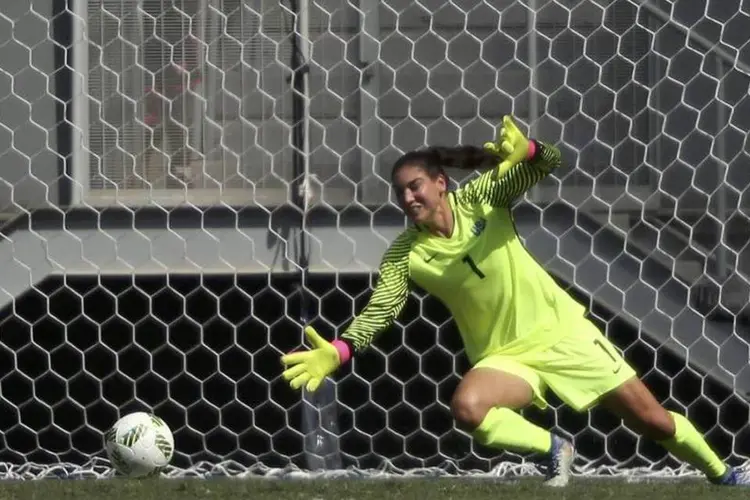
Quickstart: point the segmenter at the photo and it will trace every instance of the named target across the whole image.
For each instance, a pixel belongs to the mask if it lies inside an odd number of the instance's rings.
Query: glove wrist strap
[[[526,159],[531,161],[534,157],[536,153],[537,149],[536,141],[532,139],[531,138],[528,142],[528,150]]]
[[[340,363],[344,364],[350,360],[351,356],[351,349],[348,343],[339,339],[337,339],[332,342],[332,344],[337,350],[339,355]]]

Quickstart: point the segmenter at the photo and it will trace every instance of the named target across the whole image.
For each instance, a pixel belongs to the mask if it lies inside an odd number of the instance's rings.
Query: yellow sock
[[[534,452],[545,454],[549,452],[551,447],[551,436],[550,432],[533,424],[514,411],[506,408],[493,408],[487,414],[479,426],[474,430],[473,435],[477,441],[486,446],[517,452]]]
[[[686,462],[700,470],[710,478],[719,478],[728,470],[726,464],[718,457],[692,423],[683,416],[673,412],[669,412],[673,417],[675,424],[675,436],[670,439],[659,442],[677,458]]]

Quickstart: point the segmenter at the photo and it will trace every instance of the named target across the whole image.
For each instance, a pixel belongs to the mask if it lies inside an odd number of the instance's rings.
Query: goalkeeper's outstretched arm
[[[498,207],[507,207],[516,199],[562,164],[560,151],[553,145],[532,139],[527,139],[515,125],[511,117],[505,116],[497,142],[484,144],[486,149],[504,159],[495,167],[488,170],[465,186],[457,194],[459,201],[470,204],[483,203]]]
[[[405,231],[392,243],[381,261],[378,280],[374,291],[367,304],[362,311],[353,321],[339,339],[330,342],[324,339],[309,325],[305,330],[306,336],[314,348],[310,351],[288,354],[282,357],[282,363],[287,367],[282,376],[296,389],[304,386],[311,391],[315,391],[325,378],[335,372],[341,364],[345,363],[355,354],[366,348],[381,333],[388,329],[401,312],[407,300],[409,289],[409,257],[415,230],[410,229]]]
[[[414,230],[407,230],[396,239],[385,254],[380,266],[378,282],[368,303],[362,311],[352,322],[341,336],[341,340],[346,343],[352,349],[352,353],[359,352],[368,346],[381,333],[389,328],[401,312],[407,300],[409,289],[409,258]]]

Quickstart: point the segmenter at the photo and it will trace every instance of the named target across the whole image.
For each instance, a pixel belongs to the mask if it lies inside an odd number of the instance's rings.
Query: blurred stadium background
[[[102,433],[124,412],[145,409],[161,415],[176,433],[175,471],[266,472],[284,467],[381,469],[396,471],[523,470],[525,458],[480,448],[454,427],[446,404],[466,366],[455,327],[441,305],[416,290],[398,324],[315,398],[293,394],[280,379],[279,353],[301,345],[301,324],[311,320],[330,335],[339,334],[367,299],[382,251],[406,223],[389,196],[389,166],[401,152],[431,144],[481,144],[492,137],[503,114],[512,113],[532,136],[559,145],[565,167],[530,191],[514,210],[518,226],[530,250],[582,301],[666,406],[689,414],[724,458],[737,463],[748,455],[750,252],[750,140],[750,2],[735,0],[492,0],[359,0],[34,0],[0,4],[0,210],[5,221],[0,237],[0,453],[6,475],[22,469],[41,477],[61,469],[102,475]],[[619,473],[637,468],[657,475],[678,466],[660,448],[639,439],[602,411],[580,416],[554,401],[554,411],[528,414],[531,419],[575,436],[581,453],[580,472]],[[467,179],[467,172],[451,172],[456,183]]]

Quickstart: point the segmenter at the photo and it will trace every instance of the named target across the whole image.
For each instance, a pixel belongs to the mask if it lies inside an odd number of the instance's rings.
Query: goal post
[[[125,411],[148,410],[161,415],[174,431],[177,451],[169,476],[211,475],[324,476],[464,474],[503,476],[537,472],[529,457],[482,448],[454,425],[449,409],[450,396],[468,366],[454,325],[441,303],[415,289],[396,324],[314,396],[292,392],[280,377],[279,355],[303,345],[302,324],[310,321],[330,338],[340,335],[371,294],[380,256],[406,223],[389,192],[390,165],[403,152],[428,145],[480,144],[492,138],[503,115],[512,112],[523,129],[561,148],[565,165],[519,200],[513,215],[526,246],[560,283],[589,308],[594,319],[666,406],[689,416],[724,459],[736,464],[750,456],[746,427],[750,396],[749,232],[750,86],[750,12],[742,2],[647,2],[639,0],[480,1],[72,0],[63,3],[11,2],[0,6],[0,87],[6,91],[0,103],[0,211],[13,219],[0,230],[0,412],[0,477],[105,476],[113,472],[104,459],[102,434]],[[657,477],[695,474],[653,443],[640,439],[603,410],[577,415],[552,396],[550,411],[525,410],[532,421],[575,437],[580,453],[576,474]],[[455,186],[475,175],[450,171]]]

